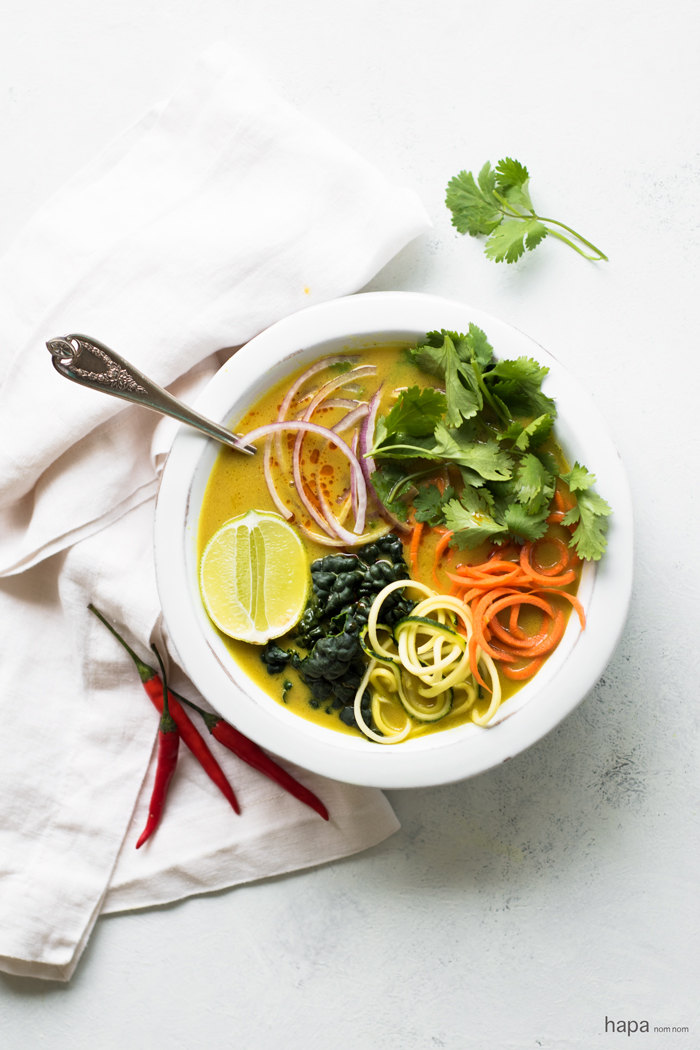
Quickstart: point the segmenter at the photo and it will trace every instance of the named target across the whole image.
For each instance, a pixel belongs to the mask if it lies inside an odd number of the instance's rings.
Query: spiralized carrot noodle
[[[537,588],[535,593],[549,593],[556,594],[567,600],[572,604],[578,615],[582,630],[585,629],[586,623],[585,613],[581,602],[574,596],[565,591],[560,591],[554,588],[549,587],[547,588]]]
[[[492,549],[486,560],[477,564],[461,563],[451,572],[441,563],[454,533],[440,528],[431,572],[436,590],[414,579],[390,583],[373,601],[368,618],[366,651],[373,661],[372,672],[366,675],[356,697],[356,721],[367,738],[386,744],[406,739],[416,723],[434,722],[450,713],[487,727],[501,704],[501,678],[521,683],[533,678],[562,639],[567,619],[564,610],[549,597],[557,594],[575,607],[583,629],[586,620],[581,602],[562,588],[575,581],[578,558],[558,536]],[[399,588],[426,596],[392,630],[381,624],[381,610],[386,597]],[[418,568],[418,549],[427,528],[423,523],[414,523],[408,555],[414,576]],[[542,620],[536,629],[524,628],[519,619],[524,609],[538,610]],[[361,703],[367,689],[370,693],[373,730],[366,722]],[[490,695],[486,711],[479,699],[479,685]],[[544,561],[546,543],[556,561],[548,565]],[[444,574],[451,586],[445,595],[440,577]]]
[[[520,609],[515,604],[511,608],[509,620],[509,629],[510,633],[513,638],[524,639],[526,638],[525,632],[519,627],[518,621]]]
[[[537,657],[530,660],[524,667],[518,668],[513,668],[509,666],[505,666],[501,668],[501,673],[511,680],[520,681],[525,680],[533,676],[539,670],[543,662],[543,657]]]
[[[492,693],[490,709],[484,716],[483,724],[489,721],[495,711],[493,689],[499,674],[516,682],[526,681],[538,672],[545,659],[559,644],[566,628],[566,617],[561,607],[553,608],[548,595],[559,595],[576,609],[581,626],[585,628],[585,616],[580,600],[563,589],[576,580],[576,567],[581,561],[560,537],[548,535],[539,540],[493,547],[485,560],[476,564],[462,562],[451,572],[441,562],[452,536],[448,531],[435,529],[443,533],[436,547],[431,576],[437,589],[442,590],[441,575],[449,581],[449,595],[438,595],[438,600],[449,598],[470,608],[472,623],[466,647],[472,681]],[[542,615],[541,625],[532,633],[522,628],[519,620],[521,609],[539,609]],[[550,523],[560,524],[571,504],[567,494],[557,490],[556,509],[550,515]],[[550,565],[539,559],[545,557],[545,543],[559,557]],[[444,639],[434,650],[443,659],[447,644]],[[479,721],[475,703],[469,713],[472,721]],[[404,646],[410,658],[409,635]],[[494,667],[495,678],[490,674],[489,663]],[[423,640],[416,630],[419,644]]]
[[[414,525],[413,530],[410,548],[410,556],[411,566],[414,576],[418,576],[418,564],[417,560],[418,556],[418,550],[423,530],[423,522],[419,522]]]
[[[532,563],[533,555],[536,562],[538,559],[538,550],[543,545],[557,546],[559,553],[559,559],[553,566],[543,566],[540,562],[536,571],[540,574],[551,578],[564,571],[567,567],[569,563],[569,549],[565,543],[559,538],[543,538],[535,542],[532,551],[530,559]]]
[[[553,582],[553,577],[540,573],[534,569],[531,563],[531,556],[533,548],[533,544],[530,540],[523,544],[520,556],[520,565],[525,575],[537,582],[549,586]],[[561,586],[565,585],[574,581],[576,574],[573,569],[556,578],[556,583]]]
[[[441,537],[436,546],[435,556],[433,566],[432,578],[436,587],[440,590],[442,585],[437,575],[437,571],[441,556],[448,546],[454,532],[448,530]]]

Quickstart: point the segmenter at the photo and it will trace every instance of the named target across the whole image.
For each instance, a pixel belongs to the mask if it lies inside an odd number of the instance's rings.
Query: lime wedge
[[[311,579],[306,551],[297,532],[280,515],[252,510],[225,523],[210,540],[203,553],[200,570],[200,583],[203,600],[210,618],[221,631],[233,638],[257,644],[263,644],[286,633],[299,621],[306,605]]]

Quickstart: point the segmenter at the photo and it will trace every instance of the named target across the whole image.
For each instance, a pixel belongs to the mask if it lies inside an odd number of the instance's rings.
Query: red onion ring
[[[244,445],[255,441],[270,434],[276,434],[285,430],[293,430],[314,433],[328,441],[332,442],[346,457],[349,461],[357,483],[357,507],[355,527],[355,534],[361,534],[364,528],[367,505],[367,490],[361,464],[351,449],[344,440],[330,430],[326,428],[305,420],[290,420],[268,424],[255,428],[247,434],[237,439],[239,444]]]
[[[357,510],[357,486],[355,482],[355,477],[354,473],[351,473],[351,483],[350,487],[351,499],[351,503],[354,515],[356,516]],[[357,456],[358,441],[359,435],[357,429],[353,435],[351,446],[353,453]]]
[[[342,433],[368,414],[369,408],[368,404],[363,403],[343,417],[336,425],[331,428],[333,432],[337,434]],[[328,405],[329,401],[324,404]]]
[[[328,394],[341,387],[353,382],[358,377],[376,373],[376,366],[368,365],[357,367],[342,375],[333,377],[321,386],[303,415],[303,421],[310,421],[317,407],[326,399]],[[319,527],[330,535],[333,535],[333,527],[327,523],[324,517],[319,514],[304,492],[300,460],[304,436],[304,432],[298,432],[293,451],[293,477],[300,499],[308,512]],[[359,534],[364,530],[364,516],[361,526],[358,527],[356,514],[355,532]]]
[[[276,507],[285,518],[289,520],[294,516],[282,501],[278,494],[272,477],[271,462],[272,440],[272,435],[269,435],[266,441],[263,460],[263,467],[264,475],[268,491]]]
[[[369,403],[369,411],[363,422],[360,432],[360,459],[362,473],[368,492],[374,500],[382,517],[401,533],[407,534],[412,531],[411,527],[390,512],[383,504],[371,480],[371,475],[376,469],[375,460],[367,455],[373,443],[377,415],[381,396],[382,387],[381,385]]]
[[[316,362],[306,370],[292,386],[285,396],[279,410],[277,422],[284,421],[290,406],[297,392],[306,381],[321,370],[337,363],[349,363],[353,360],[348,354],[330,356]],[[282,448],[279,435],[276,440],[277,455],[281,466],[282,454]]]

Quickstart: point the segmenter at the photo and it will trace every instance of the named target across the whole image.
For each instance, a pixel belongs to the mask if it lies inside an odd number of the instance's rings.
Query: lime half
[[[202,597],[209,616],[219,629],[231,637],[256,644],[263,644],[286,633],[299,621],[306,605],[310,586],[310,573],[306,552],[298,533],[279,515],[252,510],[225,523],[209,541],[202,556],[200,578]]]

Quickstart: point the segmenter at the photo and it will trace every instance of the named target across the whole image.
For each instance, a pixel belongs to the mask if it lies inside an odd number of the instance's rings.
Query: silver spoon
[[[240,452],[255,454],[256,450],[252,445],[242,445],[238,437],[218,424],[199,414],[152,381],[119,355],[102,343],[85,335],[74,333],[49,340],[46,345],[52,356],[53,364],[57,372],[72,381],[143,406],[192,426],[207,435]]]

